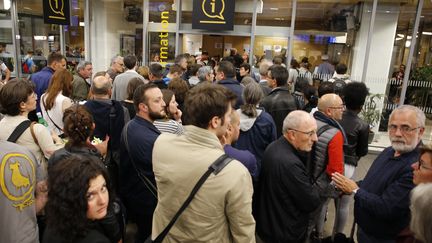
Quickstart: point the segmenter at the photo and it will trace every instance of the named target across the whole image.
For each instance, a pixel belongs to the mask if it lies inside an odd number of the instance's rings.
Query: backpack
[[[343,78],[339,78],[335,77],[333,78],[334,80],[333,84],[334,88],[334,92],[339,95],[343,92],[342,91],[346,85],[346,80],[348,80],[348,77]]]
[[[304,88],[308,86],[309,85],[309,81],[308,76],[310,75],[311,77],[311,73],[309,72],[305,72],[307,73],[302,73],[297,76],[294,88],[295,91],[301,92],[303,93]]]

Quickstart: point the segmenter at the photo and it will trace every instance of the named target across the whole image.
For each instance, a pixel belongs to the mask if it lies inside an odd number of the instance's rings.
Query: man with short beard
[[[161,133],[153,124],[155,120],[165,118],[165,104],[161,90],[154,84],[145,84],[138,87],[134,93],[133,100],[136,112],[136,115],[125,127],[122,134],[121,144],[120,185],[120,194],[130,215],[134,218],[138,228],[135,238],[135,242],[144,242],[147,237],[150,236],[152,228],[152,218],[157,202],[157,193],[155,190],[155,179],[152,164],[152,153],[154,144],[156,140]]]
[[[363,181],[357,183],[349,179],[338,173],[333,174],[333,180],[340,189],[346,194],[350,194],[354,193],[355,204],[354,211],[355,220],[359,226],[358,233],[358,243],[372,243],[377,242],[381,243],[394,242],[397,236],[403,231],[407,231],[410,219],[409,200],[410,191],[414,186],[412,181],[413,175],[411,165],[417,161],[419,157],[419,152],[418,147],[425,129],[425,113],[416,107],[408,105],[402,105],[395,109],[390,116],[388,127],[389,136],[392,146],[385,149],[374,161]]]

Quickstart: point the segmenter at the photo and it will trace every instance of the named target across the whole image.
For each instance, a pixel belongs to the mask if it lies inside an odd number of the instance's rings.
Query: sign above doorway
[[[192,29],[201,29],[213,31],[225,31],[233,30],[234,22],[235,1],[231,0],[193,0]]]
[[[44,23],[48,24],[69,25],[70,25],[70,4],[69,0],[44,0],[43,5]]]

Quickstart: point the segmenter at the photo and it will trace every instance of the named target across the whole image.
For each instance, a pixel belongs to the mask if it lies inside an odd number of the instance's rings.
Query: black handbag
[[[229,157],[225,154],[221,155],[216,161],[211,164],[208,169],[201,177],[196,184],[183,204],[169,223],[161,233],[157,236],[155,240],[151,240],[151,236],[146,239],[145,243],[161,243],[168,233],[178,218],[181,214],[187,207],[190,203],[200,188],[211,174],[217,175],[225,166],[233,160],[233,159]]]

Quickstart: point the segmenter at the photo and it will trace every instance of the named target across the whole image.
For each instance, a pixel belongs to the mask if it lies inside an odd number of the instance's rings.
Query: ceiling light
[[[405,44],[405,47],[408,48],[411,46],[411,41],[407,40]]]
[[[432,32],[422,32],[423,35],[432,35]]]
[[[79,26],[84,27],[85,25],[85,23],[83,22],[79,22]]]
[[[270,10],[274,11],[278,11],[280,9],[278,8],[271,7]]]
[[[34,36],[34,40],[45,40],[48,38],[45,36]]]
[[[32,9],[29,7],[25,7],[22,9],[29,10],[31,11]]]
[[[11,6],[11,1],[9,0],[4,0],[3,3],[3,7],[5,10],[9,10]]]

